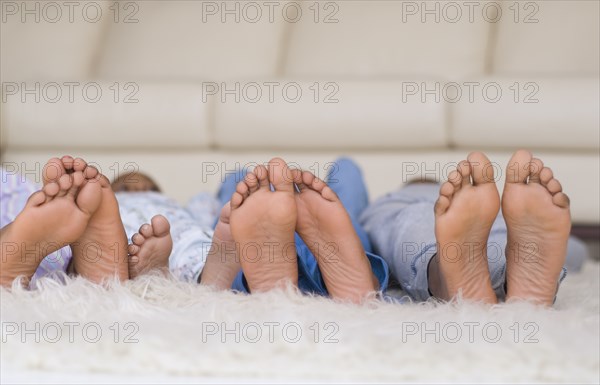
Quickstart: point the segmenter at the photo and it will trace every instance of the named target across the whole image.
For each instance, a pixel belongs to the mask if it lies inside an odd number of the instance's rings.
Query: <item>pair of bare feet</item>
[[[30,197],[24,209],[13,222],[0,230],[1,257],[0,285],[9,286],[16,277],[23,276],[27,279],[22,283],[27,284],[44,257],[65,246],[70,246],[73,256],[68,269],[69,273],[78,274],[96,283],[112,278],[123,280],[133,278],[158,264],[167,263],[156,258],[151,260],[145,258],[145,248],[138,246],[143,244],[146,238],[150,238],[149,244],[153,244],[155,236],[168,232],[168,223],[164,217],[153,218],[153,226],[145,225],[140,228],[140,234],[134,236],[134,245],[129,246],[129,254],[126,234],[120,217],[118,203],[107,178],[99,173],[97,169],[87,164],[83,159],[64,156],[49,160],[42,172],[44,187]]]
[[[493,166],[486,156],[479,152],[472,153],[449,175],[448,180],[441,186],[439,198],[435,206],[437,253],[429,265],[429,287],[433,295],[448,301],[461,291],[464,298],[489,303],[497,303],[497,298],[492,288],[488,267],[487,244],[490,231],[501,205],[508,232],[506,251],[506,277],[507,299],[523,299],[546,305],[552,305],[557,291],[559,276],[565,261],[567,244],[571,226],[568,197],[563,193],[561,185],[553,176],[552,171],[528,151],[520,150],[513,155],[508,164],[504,189],[501,201],[495,183]]]
[[[290,169],[284,160],[275,157],[265,166],[259,165],[238,184],[229,204],[224,207],[214,234],[213,245],[202,274],[201,283],[212,285],[225,289],[231,286],[231,282],[241,266],[251,292],[261,292],[298,283],[298,265],[294,232],[298,233],[315,257],[331,298],[359,302],[377,290],[378,282],[373,274],[364,249],[354,229],[350,218],[338,197],[325,183],[310,172]]]

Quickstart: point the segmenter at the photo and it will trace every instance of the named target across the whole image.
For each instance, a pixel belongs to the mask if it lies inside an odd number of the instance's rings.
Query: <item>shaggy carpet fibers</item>
[[[67,279],[66,284],[51,280],[40,280],[37,290],[0,289],[2,331],[1,358],[2,383],[19,382],[175,383],[214,382],[566,382],[600,382],[599,353],[599,263],[588,262],[581,273],[568,275],[554,308],[546,309],[525,302],[487,306],[460,301],[450,304],[374,300],[362,306],[339,303],[323,298],[303,296],[291,290],[250,296],[221,292],[156,276],[146,276],[130,282],[99,287],[81,279]]]

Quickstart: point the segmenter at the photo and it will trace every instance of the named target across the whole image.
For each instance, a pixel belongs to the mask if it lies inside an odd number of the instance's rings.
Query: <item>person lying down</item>
[[[328,174],[328,184],[308,172],[290,169],[282,159],[274,158],[267,165],[226,178],[216,199],[198,195],[185,209],[161,194],[158,185],[142,174],[125,175],[112,184],[84,161],[67,157],[51,159],[43,170],[44,188],[30,197],[21,213],[14,218],[3,218],[1,284],[7,286],[18,276],[40,276],[57,269],[81,275],[95,282],[116,276],[119,280],[134,278],[151,270],[169,268],[177,277],[224,289],[230,288],[245,292],[261,292],[292,284],[302,291],[358,302],[387,287],[389,280],[388,263],[394,276],[413,299],[424,300],[431,296],[451,301],[460,291],[465,298],[493,304],[499,299],[524,299],[551,306],[565,273],[564,267],[570,230],[569,202],[551,171],[527,152],[519,151],[513,156],[502,201],[505,222],[498,213],[500,202],[487,156],[472,152],[442,186],[436,202],[429,192],[418,197],[414,186],[409,186],[368,205],[368,197],[360,169],[350,159],[339,159],[331,170],[336,170],[335,178]],[[32,189],[17,185],[3,189],[2,205],[19,200]],[[403,254],[400,245],[412,239],[428,245],[423,253]],[[525,262],[516,255],[534,242],[539,248],[538,258]],[[488,256],[488,239],[507,247],[501,258]],[[213,231],[211,225],[219,206],[223,206]],[[150,219],[149,213],[159,213]]]

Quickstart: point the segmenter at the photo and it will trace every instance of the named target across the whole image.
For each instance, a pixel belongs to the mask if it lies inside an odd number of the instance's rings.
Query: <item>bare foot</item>
[[[441,186],[439,198],[435,206],[435,231],[437,243],[437,253],[429,265],[429,288],[433,295],[444,300],[451,300],[461,289],[463,298],[488,303],[496,303],[497,299],[492,287],[488,269],[487,242],[492,225],[499,211],[500,201],[498,192],[494,181],[493,168],[488,158],[480,152],[474,152],[468,155],[468,160],[460,162],[457,169],[449,175],[448,181]]]
[[[241,268],[240,260],[237,253],[236,244],[231,233],[230,219],[231,209],[231,203],[227,202],[221,211],[218,223],[215,228],[210,251],[207,257],[206,263],[199,278],[199,282],[204,285],[212,286],[219,290],[226,290],[231,288],[233,281]]]
[[[240,182],[231,200],[231,231],[236,242],[241,264],[251,292],[265,291],[284,286],[289,282],[296,286],[298,281],[298,269],[294,235],[297,214],[292,174],[286,163],[281,158],[273,158],[268,165],[268,169],[261,165],[256,167],[253,173],[247,174],[244,181]],[[270,182],[276,191],[270,191]]]
[[[84,184],[84,175],[80,172],[76,172],[69,175],[65,174],[59,177],[56,182],[48,182],[41,191],[34,193],[29,199],[24,209],[13,222],[0,230],[1,256],[0,285],[8,287],[17,276],[26,276],[26,285],[44,257],[61,248],[77,240],[83,233],[90,219],[101,203],[101,193],[98,184]]]
[[[294,180],[300,191],[296,196],[296,201],[298,213],[296,225],[296,230],[316,258],[329,294],[334,298],[356,302],[361,302],[371,293],[375,292],[379,285],[371,269],[370,264],[360,240],[355,231],[350,218],[342,203],[334,192],[324,182],[307,171],[293,170]]]
[[[569,198],[562,191],[562,186],[553,176],[552,170],[544,166],[541,160],[532,157],[530,151],[518,150],[509,162],[502,200],[502,210],[508,229],[508,236],[506,249],[507,271],[507,299],[524,299],[549,306],[553,304],[558,287],[558,279],[566,258],[567,243],[571,225],[569,206]]]
[[[144,224],[140,227],[138,232],[132,236],[132,244],[128,246],[129,260],[129,277],[133,279],[152,270],[159,269],[166,273],[168,272],[168,264],[170,255],[173,247],[173,243],[170,231],[170,225],[167,219],[161,215],[156,215],[151,220],[151,224]]]
[[[100,205],[90,220],[86,229],[79,239],[72,243],[73,258],[68,271],[81,275],[94,282],[99,283],[106,279],[115,277],[120,280],[125,280],[129,277],[128,270],[127,238],[119,213],[118,203],[107,178],[99,173],[97,169],[88,165],[83,159],[65,156],[60,159],[53,159],[43,171],[44,183],[52,181],[57,175],[68,174],[79,171],[83,173],[86,179],[86,183],[95,183],[99,185],[102,197]]]

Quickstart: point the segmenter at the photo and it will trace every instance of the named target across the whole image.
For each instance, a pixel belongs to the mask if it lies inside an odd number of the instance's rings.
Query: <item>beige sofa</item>
[[[4,2],[1,28],[2,128],[1,155],[4,166],[33,178],[47,157],[67,153],[92,159],[109,177],[137,168],[154,176],[166,193],[185,203],[196,191],[215,191],[224,174],[248,162],[265,161],[276,154],[322,175],[331,160],[342,154],[354,156],[363,167],[372,199],[412,179],[425,176],[441,179],[472,149],[486,150],[502,172],[512,150],[528,147],[549,164],[571,197],[574,222],[582,224],[600,223],[599,48],[598,1],[472,2],[345,1],[303,2],[102,1],[77,3],[71,15],[60,2],[58,11],[38,2]]]

